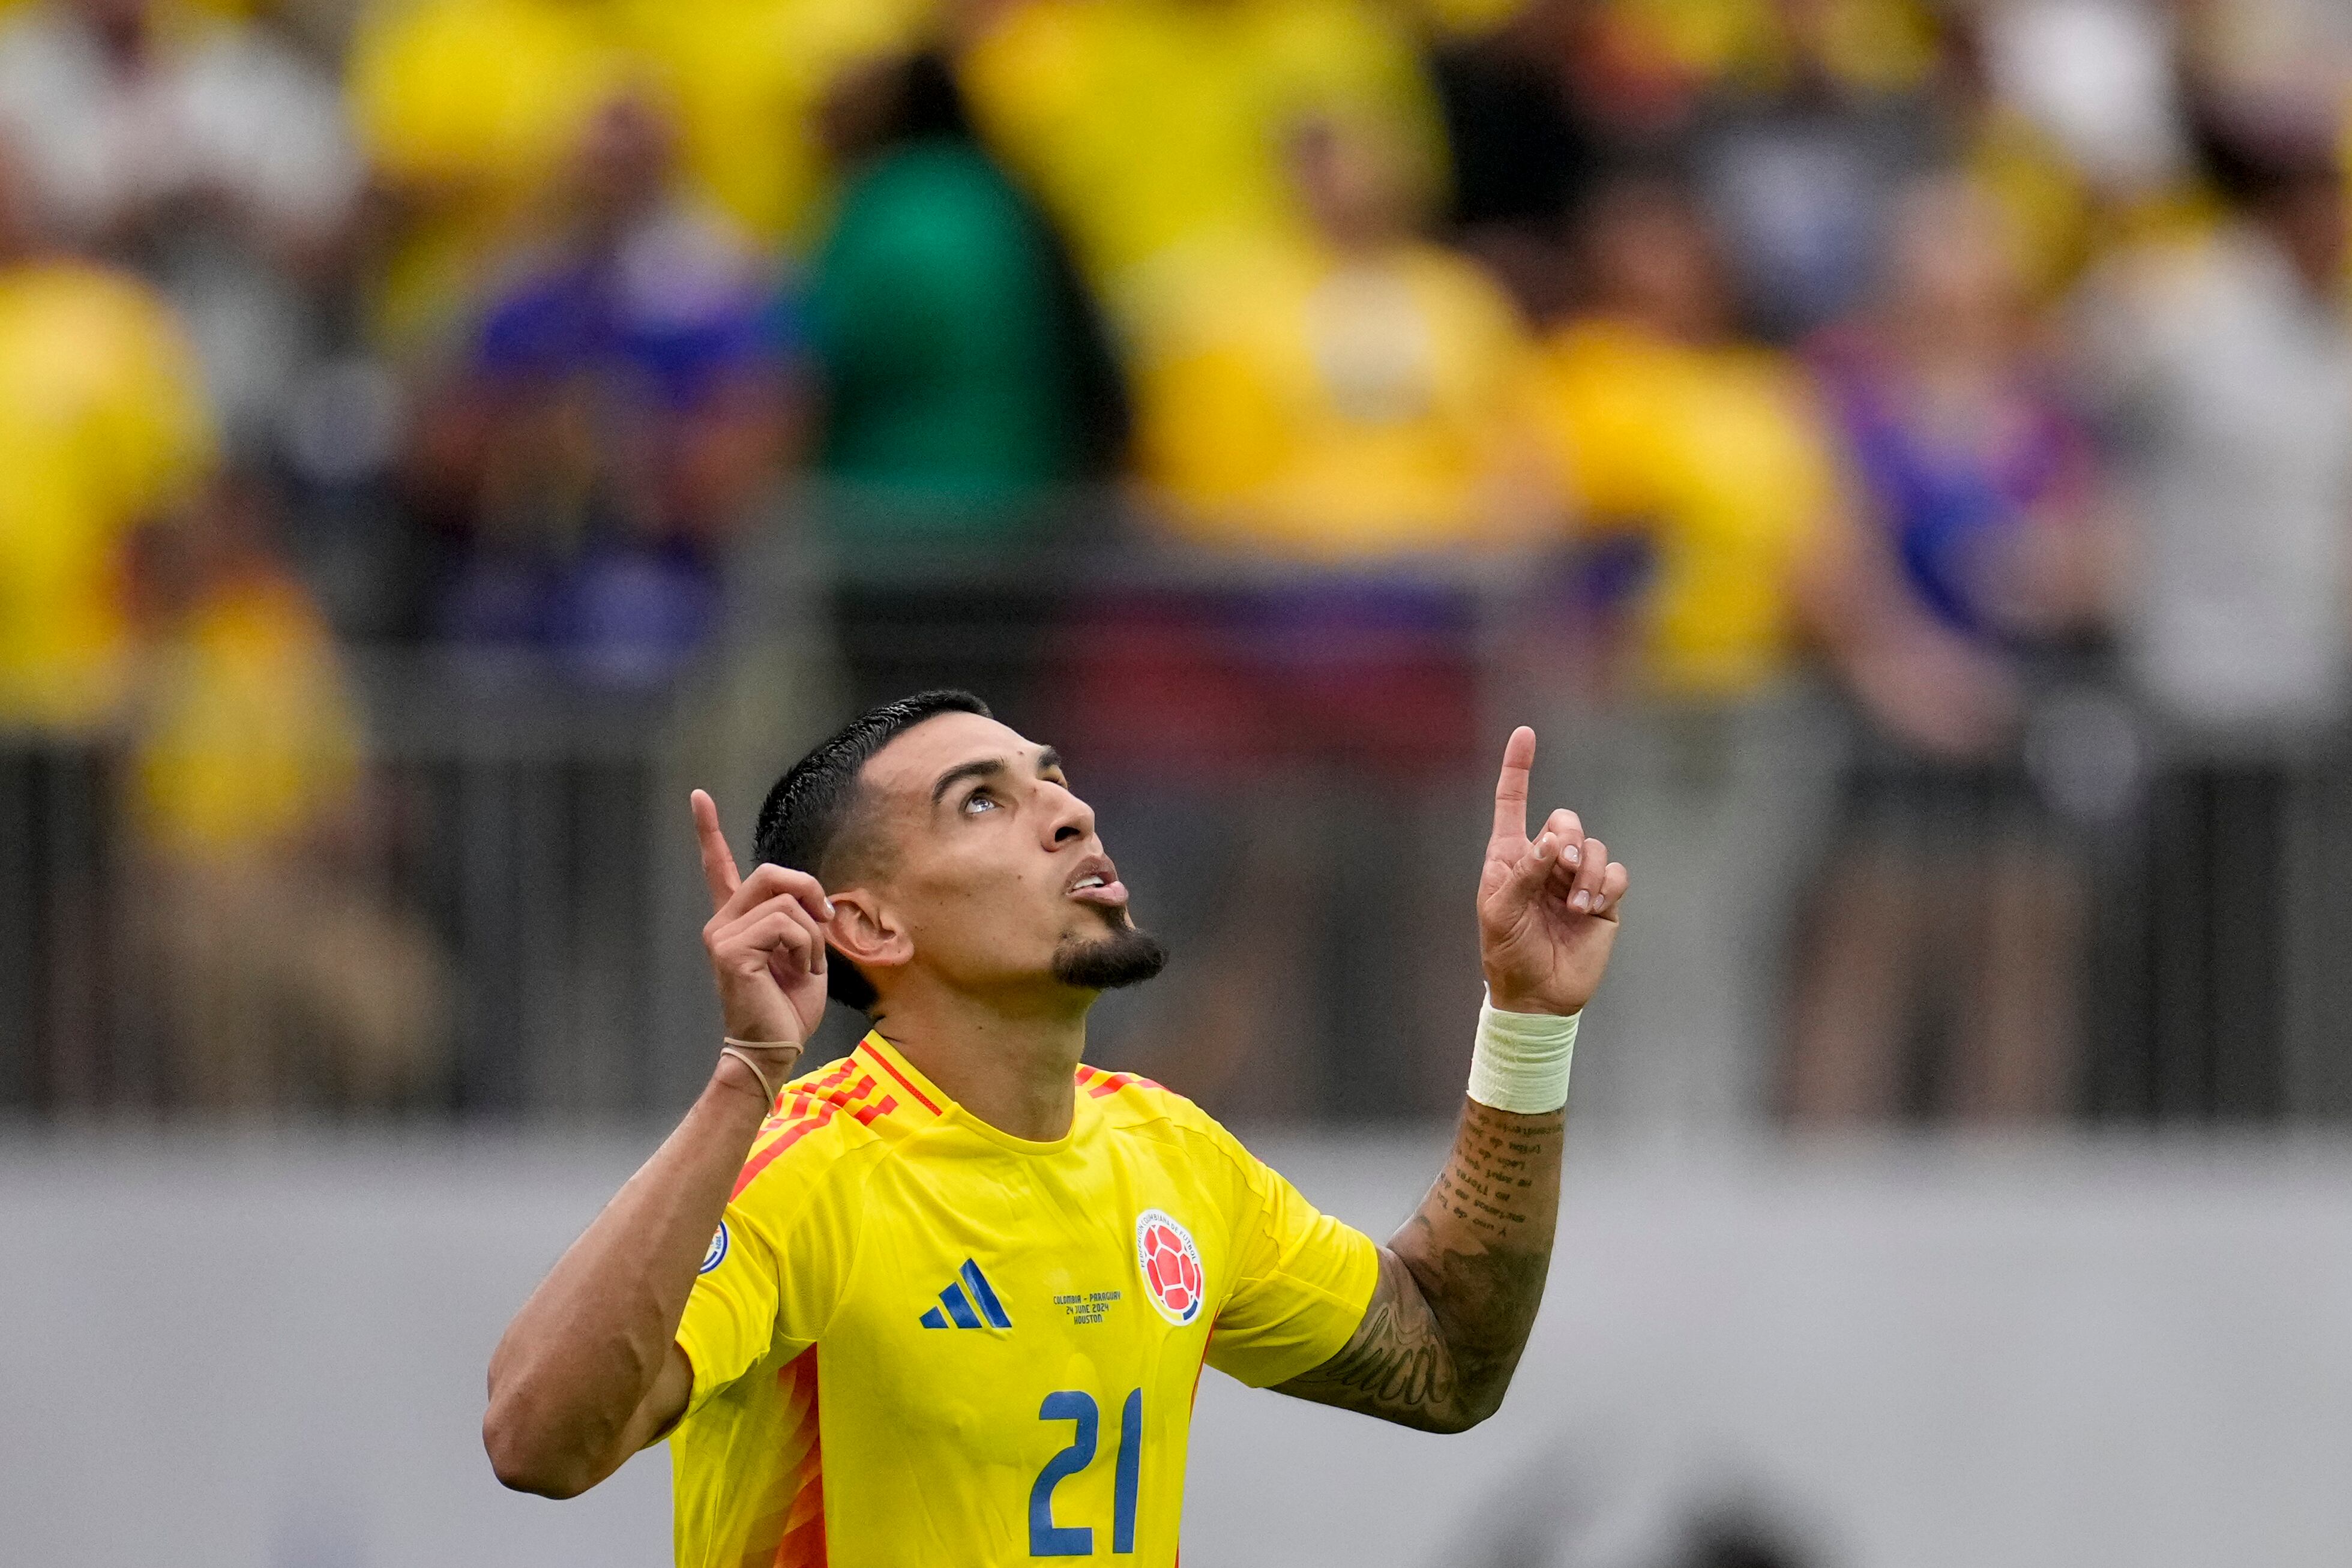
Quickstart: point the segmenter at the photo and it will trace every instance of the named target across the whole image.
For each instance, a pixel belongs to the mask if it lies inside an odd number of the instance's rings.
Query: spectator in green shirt
[[[1101,327],[1057,236],[974,138],[950,68],[938,55],[873,63],[846,74],[826,99],[824,131],[845,177],[837,215],[812,266],[803,324],[824,392],[824,433],[817,460],[822,517],[835,551],[841,633],[860,703],[932,685],[985,682],[1001,708],[1016,710],[1052,610],[1051,573],[1040,558],[1073,514],[1072,487],[1116,470],[1126,439],[1126,397]]]
[[[1055,235],[972,137],[952,77],[936,55],[870,65],[847,75],[827,99],[824,129],[846,175],[835,223],[815,258],[806,305],[806,327],[827,398],[821,471],[898,515],[892,522],[939,540],[1002,535],[1037,497],[1100,471],[1116,456],[1124,411],[1101,335]]]

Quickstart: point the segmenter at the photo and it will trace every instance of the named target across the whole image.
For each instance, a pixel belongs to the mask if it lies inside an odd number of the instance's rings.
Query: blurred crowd
[[[1604,1004],[1627,1046],[1579,1076],[1596,1114],[1678,1136],[1758,1125],[2053,1120],[2080,1109],[2104,994],[2119,1031],[2186,1044],[2120,1071],[2120,1101],[2156,1114],[2276,1114],[2284,933],[2298,781],[2332,757],[2352,674],[2352,290],[2344,181],[2352,133],[2352,12],[2326,0],[14,0],[0,10],[0,745],[23,960],[70,976],[97,922],[120,927],[163,1038],[156,1101],[249,1110],[290,1095],[362,1105],[446,1103],[451,956],[435,923],[362,873],[385,816],[351,669],[359,651],[407,645],[599,691],[659,692],[689,676],[745,620],[746,560],[802,562],[845,706],[952,681],[1064,741],[1198,958],[1122,1027],[1129,1049],[1216,1106],[1349,1115],[1444,1104],[1459,1071],[1412,1019],[1457,1019],[1468,930],[1455,894],[1498,715],[1557,735],[1538,789],[1573,800],[1634,867],[1642,933]],[[112,801],[134,897],[58,894],[93,790]]]

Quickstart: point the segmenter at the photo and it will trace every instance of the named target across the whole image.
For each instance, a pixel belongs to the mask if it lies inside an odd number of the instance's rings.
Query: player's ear
[[[863,968],[902,965],[911,957],[911,937],[880,898],[863,888],[831,894],[835,915],[825,925],[828,946]]]

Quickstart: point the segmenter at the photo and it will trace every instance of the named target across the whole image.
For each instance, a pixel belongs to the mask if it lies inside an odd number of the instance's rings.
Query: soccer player
[[[875,708],[814,749],[775,785],[757,820],[758,867],[740,877],[707,794],[692,798],[715,912],[705,929],[727,1030],[710,1081],[681,1124],[572,1247],[518,1313],[491,1359],[485,1443],[502,1482],[556,1498],[583,1492],[650,1442],[671,1440],[679,1564],[1001,1564],[1087,1555],[1174,1563],[1192,1396],[1204,1362],[1246,1382],[1428,1430],[1461,1431],[1498,1407],[1536,1314],[1552,1247],[1573,1023],[1606,967],[1628,873],[1563,810],[1528,838],[1525,804],[1536,737],[1522,727],[1507,741],[1476,905],[1487,989],[1452,1156],[1422,1207],[1385,1247],[1328,1218],[1187,1100],[1149,1081],[1082,1064],[1087,1012],[1103,990],[1148,980],[1162,964],[1055,753],[1000,724],[969,694],[938,691]],[[784,1081],[830,997],[865,1011],[873,1029],[837,1066]]]

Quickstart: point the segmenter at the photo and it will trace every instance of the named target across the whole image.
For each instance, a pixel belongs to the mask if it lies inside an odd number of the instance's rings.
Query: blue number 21
[[[1044,1421],[1072,1421],[1076,1425],[1071,1443],[1047,1461],[1034,1483],[1029,1501],[1030,1554],[1034,1557],[1091,1556],[1095,1548],[1092,1526],[1056,1526],[1053,1515],[1053,1492],[1061,1481],[1089,1468],[1097,1454],[1099,1422],[1098,1404],[1091,1395],[1081,1391],[1060,1391],[1045,1396],[1038,1416]],[[1142,1393],[1139,1388],[1129,1393],[1123,1404],[1114,1482],[1113,1554],[1134,1552],[1142,1430]]]

